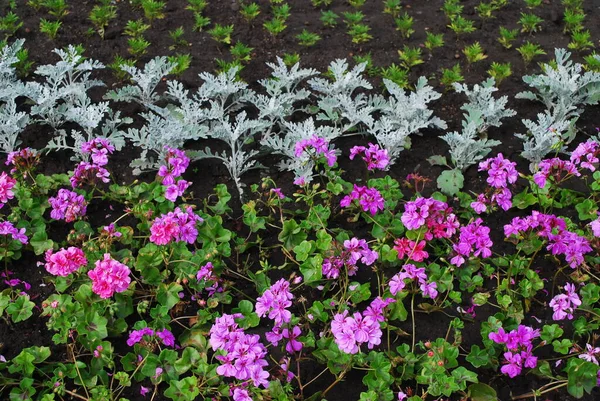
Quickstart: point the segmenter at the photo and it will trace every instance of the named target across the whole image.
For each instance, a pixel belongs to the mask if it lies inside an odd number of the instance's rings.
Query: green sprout
[[[406,39],[410,37],[414,32],[413,26],[414,20],[409,14],[405,12],[401,17],[395,18],[396,30],[400,31],[402,36]]]
[[[529,42],[516,49],[521,55],[526,65],[528,65],[533,59],[535,57],[539,55],[544,55],[547,53],[537,44],[536,44]]]
[[[503,63],[492,62],[490,68],[487,72],[490,77],[494,78],[497,85],[499,85],[505,79],[512,75],[511,62]]]
[[[518,34],[518,29],[516,29],[510,30],[506,28],[501,26],[499,29],[500,29],[500,36],[498,40],[502,45],[504,48],[509,49],[512,47],[512,43],[516,38]]]
[[[318,34],[310,32],[305,29],[303,29],[303,30],[300,34],[296,35],[296,38],[301,46],[305,46],[310,47],[315,45],[321,38]]]
[[[234,30],[234,25],[221,25],[216,23],[213,28],[207,31],[215,41],[226,44],[231,44],[231,35]]]

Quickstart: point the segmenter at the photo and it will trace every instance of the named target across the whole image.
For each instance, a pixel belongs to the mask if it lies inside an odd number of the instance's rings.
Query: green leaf
[[[314,250],[314,241],[308,241],[304,240],[298,245],[293,248],[293,250],[296,256],[296,259],[301,262],[305,261],[308,257],[310,253]]]
[[[30,243],[33,248],[36,255],[40,255],[53,247],[53,241],[48,239],[48,234],[44,231],[39,231],[34,233],[30,240]]]
[[[479,368],[490,364],[490,356],[487,349],[482,349],[477,345],[473,345],[469,354],[466,358],[467,361],[471,363],[474,367]]]
[[[185,378],[181,380],[171,380],[169,388],[164,392],[164,395],[169,398],[176,401],[192,401],[199,395],[200,391],[198,387],[197,378],[194,376],[190,376]]]
[[[323,259],[321,255],[316,255],[309,258],[300,265],[300,271],[302,274],[304,283],[310,285],[314,285],[322,279],[322,267]]]
[[[555,352],[558,352],[564,355],[568,354],[569,352],[570,346],[571,348],[573,344],[570,340],[566,339],[562,339],[561,341],[555,340],[552,342],[553,348]]]
[[[13,322],[17,323],[23,321],[27,319],[33,315],[33,309],[35,305],[30,299],[29,295],[25,294],[26,295],[19,295],[15,301],[9,304],[6,308],[6,312],[11,315]]]
[[[448,195],[453,196],[457,194],[463,188],[464,182],[464,177],[461,171],[456,169],[448,170],[441,173],[437,180],[437,184],[439,189],[444,193]]]
[[[513,205],[519,209],[524,209],[537,203],[537,199],[531,192],[530,194],[527,188],[526,189],[513,197],[512,201]]]
[[[549,343],[553,340],[562,336],[563,332],[564,332],[562,328],[557,324],[554,324],[550,325],[544,325],[541,333],[540,338],[548,343]]]
[[[498,398],[496,392],[493,388],[486,384],[482,383],[475,383],[468,386],[468,391],[471,401],[498,401]]]
[[[448,166],[447,160],[445,156],[439,155],[434,155],[426,159],[430,163],[430,165],[434,166],[438,165],[439,166]]]
[[[306,239],[307,235],[306,231],[302,229],[294,219],[284,221],[282,229],[278,237],[279,241],[283,243],[284,247],[288,250],[292,250],[295,246],[299,244]]]
[[[594,220],[598,217],[597,215],[598,205],[590,199],[586,199],[582,202],[580,202],[575,205],[575,209],[577,210],[579,219],[583,221],[588,220]]]
[[[591,362],[589,362],[576,358],[572,358],[569,362],[567,370],[568,378],[568,383],[567,387],[569,394],[570,394],[577,398],[582,398],[585,392],[590,394],[593,388],[596,387],[597,379],[598,366]]]

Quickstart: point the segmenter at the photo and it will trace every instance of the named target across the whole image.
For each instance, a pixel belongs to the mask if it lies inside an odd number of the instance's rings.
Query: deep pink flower
[[[69,247],[68,249],[60,248],[62,249],[54,254],[52,249],[48,249],[45,254],[45,269],[52,275],[65,277],[74,272],[88,263],[84,253],[81,249],[74,247]]]
[[[127,266],[113,259],[109,253],[105,253],[103,259],[96,261],[94,269],[89,271],[88,274],[93,283],[92,287],[92,291],[104,299],[109,298],[116,292],[120,293],[126,291],[131,281],[129,276],[130,270]]]
[[[77,193],[64,189],[60,189],[55,197],[50,197],[48,200],[52,208],[50,216],[56,220],[64,220],[67,222],[71,222],[85,215],[87,208],[87,203],[82,195],[78,195]]]

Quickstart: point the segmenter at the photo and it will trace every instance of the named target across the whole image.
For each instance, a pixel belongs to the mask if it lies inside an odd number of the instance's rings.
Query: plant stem
[[[535,397],[540,396],[543,394],[556,390],[562,387],[567,386],[568,382],[566,380],[562,381],[553,383],[549,383],[548,385],[552,384],[561,383],[552,387],[542,390],[543,391],[538,390],[528,393],[512,397],[511,400],[516,400],[530,398],[537,398]],[[541,387],[542,388],[545,386]]]
[[[414,310],[414,302],[415,294],[413,291],[411,299],[411,307],[412,337],[412,341],[411,352],[414,352],[415,342],[416,330],[416,326]]]

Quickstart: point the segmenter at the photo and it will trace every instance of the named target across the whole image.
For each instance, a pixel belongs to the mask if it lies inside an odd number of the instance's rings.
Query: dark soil
[[[465,17],[476,21],[477,31],[457,40],[453,32],[447,28],[448,20],[440,9],[443,0],[403,0],[403,9],[414,18],[415,33],[408,39],[402,39],[391,16],[383,13],[383,1],[369,0],[361,9],[374,39],[362,45],[352,44],[341,17],[336,28],[324,28],[319,19],[321,10],[313,7],[308,0],[287,0],[292,9],[286,30],[274,39],[263,27],[263,23],[273,17],[267,0],[258,1],[262,12],[251,25],[241,17],[235,0],[212,0],[203,13],[214,23],[235,26],[232,42],[240,41],[253,48],[252,59],[240,74],[256,90],[256,81],[267,77],[271,71],[264,63],[287,53],[300,53],[302,66],[325,71],[332,60],[339,58],[349,59],[370,53],[376,67],[386,67],[399,61],[397,51],[405,46],[422,46],[426,32],[444,33],[446,45],[430,54],[423,48],[425,63],[415,67],[410,74],[411,82],[425,75],[438,90],[445,90],[439,84],[440,70],[461,63],[466,84],[475,84],[485,79],[491,62],[511,62],[513,75],[501,83],[499,94],[509,96],[508,106],[518,111],[518,117],[506,119],[502,127],[490,129],[489,136],[503,142],[492,154],[499,152],[518,162],[520,171],[527,171],[527,162],[518,157],[523,144],[512,134],[526,131],[520,119],[533,117],[543,109],[541,105],[529,101],[513,99],[515,94],[526,89],[520,76],[539,72],[536,62],[526,66],[516,48],[527,41],[538,42],[548,54],[535,61],[547,61],[553,57],[553,48],[566,48],[570,40],[564,33],[563,8],[559,0],[545,0],[541,6],[532,11],[525,9],[523,1],[514,1],[495,14],[495,19],[483,22],[473,10],[480,1],[462,1]],[[86,56],[110,65],[117,54],[127,59],[127,37],[122,33],[127,20],[143,19],[143,12],[126,1],[117,1],[118,15],[107,28],[104,41],[96,34],[87,34],[92,25],[88,18],[95,1],[69,1],[69,10],[57,39],[51,40],[39,32],[39,19],[52,17],[42,10],[36,11],[20,0],[15,11],[25,23],[16,35],[26,39],[25,46],[36,66],[54,62],[58,59],[49,52],[53,49],[80,43],[86,48]],[[202,84],[198,74],[205,71],[214,72],[217,59],[232,60],[228,47],[213,40],[207,32],[194,32],[192,11],[186,10],[187,0],[168,0],[164,19],[155,20],[144,36],[151,44],[146,55],[139,59],[138,68],[154,57],[189,52],[193,58],[191,66],[179,79],[189,88]],[[424,130],[421,137],[413,137],[412,150],[402,153],[401,162],[392,167],[389,174],[400,181],[409,173],[417,172],[434,180],[442,169],[430,166],[425,160],[429,156],[447,153],[447,146],[438,138],[443,132]],[[11,359],[25,347],[52,343],[43,319],[32,318],[16,325],[1,323],[0,328],[0,353]],[[219,183],[228,183],[231,192],[235,193],[224,167],[216,162],[202,161],[191,166],[185,178],[195,182],[191,189],[196,197],[203,198]],[[481,372],[480,380],[496,387],[502,401],[543,385],[530,375],[511,380],[494,372]],[[515,29],[521,12],[533,12],[544,19],[541,32],[532,35],[520,34],[512,49],[507,50],[497,42],[499,26]],[[42,257],[33,258],[24,253],[24,258],[14,265],[15,276],[30,283],[38,307],[51,291],[35,263]],[[436,115],[447,121],[450,131],[460,127],[464,97],[449,91],[433,105]],[[423,341],[445,336],[450,319],[438,314],[419,314],[416,334]],[[363,389],[360,372],[356,372],[327,394],[329,400],[355,400]],[[117,182],[129,182],[132,178],[127,165],[136,155],[135,149],[127,148],[111,159],[110,167]],[[600,36],[600,24],[596,23],[600,8],[597,1],[584,0],[587,26],[596,45]],[[593,134],[600,115],[600,107],[587,108],[578,124],[582,140]],[[480,42],[489,58],[468,67],[461,50],[476,41]],[[66,154],[46,158],[43,173],[65,172],[73,167]],[[44,146],[49,131],[38,126],[26,131],[23,137],[24,145],[39,148]],[[295,37],[304,28],[323,37],[313,48],[299,46]],[[474,167],[466,172],[465,189],[476,191],[484,187],[484,180]],[[180,26],[184,27],[188,47],[171,50],[172,42],[168,33]],[[467,325],[463,333],[463,345],[481,344],[478,324]],[[294,191],[289,174],[282,174],[273,169],[268,172],[288,194]],[[108,68],[97,75],[109,88],[120,84]],[[492,232],[500,230],[509,216],[503,215],[488,218]],[[329,8],[339,15],[353,9],[345,1],[335,0]],[[347,154],[349,148],[365,139],[343,138],[335,144]],[[342,161],[342,167],[350,177],[359,176],[361,166]],[[545,321],[551,320],[547,308],[538,305],[530,312]],[[548,394],[545,400],[571,400],[570,396],[563,392]],[[99,208],[89,217],[94,221],[105,221],[106,209]],[[131,115],[140,110],[136,105],[120,104],[118,108]],[[143,400],[136,385],[125,397],[131,400]],[[304,378],[309,378],[317,372],[314,366],[302,366]],[[244,177],[247,183],[257,183],[261,173],[254,172]],[[66,360],[64,348],[53,349],[53,358]],[[316,388],[324,389],[333,378],[323,376]],[[551,291],[552,272],[544,272],[544,277],[549,279],[546,289]],[[488,318],[483,308],[475,321],[480,322]],[[585,400],[599,399],[600,395],[597,390]],[[381,89],[381,79],[372,77],[375,87]],[[589,52],[572,55],[577,62]],[[3,1],[1,12],[5,15],[7,2]],[[233,216],[241,215],[238,203]],[[274,160],[268,159],[262,162],[271,166]],[[167,399],[158,394],[154,401]]]

